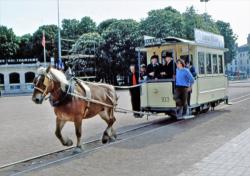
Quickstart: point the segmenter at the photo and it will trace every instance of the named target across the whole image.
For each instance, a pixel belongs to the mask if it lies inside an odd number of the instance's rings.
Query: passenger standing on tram
[[[194,65],[193,67],[193,65],[192,61],[188,62],[187,60],[185,64],[186,64],[186,69],[187,67],[190,71],[190,72],[194,78],[195,80],[197,75]],[[190,106],[190,102],[192,91],[192,85],[191,85],[188,90],[188,96],[187,100],[188,106]]]
[[[176,67],[176,63],[174,61],[172,57],[172,53],[168,53],[168,51],[165,56],[165,63],[162,67],[161,75],[163,79],[171,79],[175,78]]]
[[[141,64],[140,69],[140,82],[142,82],[147,79],[146,65],[145,64]]]
[[[158,55],[156,55],[154,54],[151,58],[151,62],[147,67],[147,75],[148,79],[156,79],[156,80],[160,78],[161,77],[160,73],[162,68],[162,66],[159,62],[158,64],[158,59],[159,59]]]
[[[129,89],[130,94],[131,98],[132,110],[135,111],[140,111],[140,86],[136,86],[139,84],[139,74],[136,70],[135,65],[130,65],[130,71],[128,77],[128,82],[129,86],[135,86],[137,87],[133,87]],[[136,113],[134,113],[134,117],[141,117],[140,114]]]
[[[176,86],[174,98],[176,102],[177,108],[177,119],[183,119],[183,115],[186,116],[185,111],[183,114],[183,109],[186,108],[187,108],[187,104],[188,88],[194,83],[194,79],[192,75],[189,70],[190,69],[185,68],[185,63],[183,60],[179,59],[178,59],[176,63],[177,63],[176,76]]]

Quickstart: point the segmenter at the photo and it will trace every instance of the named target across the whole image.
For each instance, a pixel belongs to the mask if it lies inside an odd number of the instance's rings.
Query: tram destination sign
[[[194,29],[195,39],[195,41],[196,43],[208,46],[220,48],[224,48],[224,37],[220,35],[215,34],[208,32],[197,29]]]
[[[161,38],[157,38],[149,36],[144,36],[144,46],[149,46],[160,45],[162,43],[162,39]]]

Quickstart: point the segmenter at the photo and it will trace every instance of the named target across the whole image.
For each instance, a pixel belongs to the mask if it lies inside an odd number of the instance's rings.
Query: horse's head
[[[52,75],[49,73],[51,68],[50,65],[47,69],[42,67],[39,68],[37,72],[38,72],[38,76],[35,77],[33,82],[34,86],[33,94],[32,96],[32,100],[37,104],[41,104],[45,98],[51,91],[53,88],[53,84]]]
[[[63,89],[61,90],[65,91],[65,87],[68,83],[68,82],[64,74],[61,72],[49,66],[47,69],[42,67],[38,69],[38,76],[36,77],[35,78],[33,82],[34,84],[34,89],[32,97],[32,100],[37,104],[42,104],[42,103],[46,96],[47,98],[51,92],[52,93],[54,91],[59,91],[59,89]]]

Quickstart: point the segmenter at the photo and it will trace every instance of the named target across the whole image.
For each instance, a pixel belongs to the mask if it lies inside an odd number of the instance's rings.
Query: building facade
[[[233,75],[238,74],[245,75],[243,74],[250,76],[250,35],[249,33],[247,40],[247,44],[241,46],[237,48],[237,51],[236,56],[227,66],[227,68],[229,75]]]
[[[15,94],[22,93],[31,93],[33,90],[33,79],[35,78],[36,74],[37,68],[41,66],[41,63],[39,63],[37,58],[30,58],[26,59],[0,59],[0,87],[1,95]]]

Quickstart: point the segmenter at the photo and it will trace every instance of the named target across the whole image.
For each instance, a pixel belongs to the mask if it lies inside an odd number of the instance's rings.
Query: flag
[[[43,31],[42,44],[42,45],[45,49],[45,42],[46,44],[45,37],[45,32]]]

